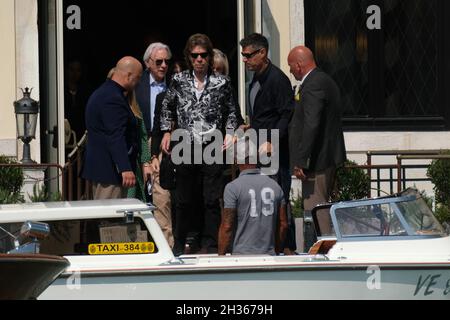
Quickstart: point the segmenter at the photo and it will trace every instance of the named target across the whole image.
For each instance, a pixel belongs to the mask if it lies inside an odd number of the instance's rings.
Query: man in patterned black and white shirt
[[[191,161],[185,162],[177,166],[176,177],[176,218],[174,254],[179,255],[183,253],[187,235],[191,221],[195,220],[196,215],[201,214],[202,208],[199,204],[199,199],[203,198],[204,222],[202,237],[202,247],[204,252],[211,253],[217,253],[217,245],[218,229],[221,221],[220,208],[221,189],[224,166],[220,163],[206,164],[204,158],[200,163],[194,164],[195,145],[203,150],[210,144],[205,137],[218,130],[236,130],[238,126],[238,121],[236,116],[237,104],[233,96],[229,77],[212,74],[213,54],[213,47],[209,38],[202,34],[195,34],[188,39],[184,52],[189,69],[175,76],[167,92],[163,103],[161,119],[161,129],[165,134],[161,145],[164,152],[171,153],[171,133],[174,129],[183,130],[189,138],[189,142],[192,153]],[[231,135],[227,135],[223,143],[223,149],[229,148],[232,141]]]

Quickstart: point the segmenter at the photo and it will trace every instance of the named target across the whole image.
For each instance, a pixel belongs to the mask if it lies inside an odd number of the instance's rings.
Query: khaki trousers
[[[302,195],[304,202],[304,211],[310,213],[315,206],[327,203],[330,199],[331,193],[333,189],[335,180],[336,168],[332,167],[320,172],[312,172],[307,175],[307,179],[302,182]],[[331,232],[331,219],[328,212],[321,211],[317,214],[320,227],[323,234]]]
[[[95,200],[119,199],[126,198],[127,196],[127,190],[119,185],[113,185],[97,183],[92,183],[92,188],[94,201]]]
[[[172,213],[171,196],[170,191],[163,189],[160,185],[160,177],[159,173],[154,173],[152,176],[152,191],[153,203],[157,209],[154,212],[154,216],[160,227],[167,241],[171,248],[173,248],[174,242],[172,227]],[[159,158],[160,164],[162,159],[162,153],[160,153]],[[151,138],[149,141],[149,147],[151,150]]]

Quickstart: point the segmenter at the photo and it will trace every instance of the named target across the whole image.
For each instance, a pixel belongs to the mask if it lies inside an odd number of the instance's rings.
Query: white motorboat
[[[49,239],[41,243],[41,253],[65,256],[70,262],[70,267],[38,298],[43,299],[188,299],[217,300],[356,299],[450,299],[450,239],[418,193],[409,190],[397,196],[325,205],[315,209],[313,213],[318,240],[308,253],[295,256],[269,256],[265,255],[243,256],[189,255],[174,257],[152,213],[153,207],[134,200],[91,201],[0,206],[0,225],[12,232],[23,222],[30,220],[48,223],[54,231]],[[8,243],[0,242],[0,247],[7,247]]]

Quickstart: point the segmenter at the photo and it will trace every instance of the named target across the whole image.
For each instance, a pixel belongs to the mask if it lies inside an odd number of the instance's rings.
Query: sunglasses
[[[262,50],[262,48],[259,49],[250,53],[247,53],[241,52],[241,55],[245,58],[249,59],[251,58]]]
[[[170,59],[161,59],[153,60],[151,57],[150,60],[154,61],[157,67],[158,65],[158,67],[161,66],[164,62],[167,65],[169,65],[171,61]]]
[[[209,53],[208,52],[204,52],[202,53],[191,53],[190,55],[193,59],[197,59],[200,55],[203,59],[206,59],[209,55]]]

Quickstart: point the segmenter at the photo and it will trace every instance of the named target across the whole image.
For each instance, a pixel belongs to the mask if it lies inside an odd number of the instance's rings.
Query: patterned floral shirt
[[[194,82],[194,77],[192,71],[185,71],[175,75],[162,104],[161,125],[161,131],[169,131],[173,129],[184,129],[190,134],[191,142],[202,143],[204,135],[215,130],[236,130],[238,126],[238,122],[236,116],[237,104],[233,96],[231,84],[229,78],[219,75],[210,75],[207,79],[206,87],[200,97],[197,97]],[[172,128],[172,122],[176,124]]]

